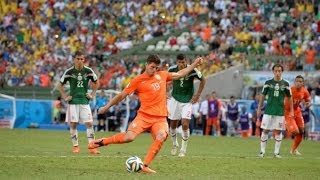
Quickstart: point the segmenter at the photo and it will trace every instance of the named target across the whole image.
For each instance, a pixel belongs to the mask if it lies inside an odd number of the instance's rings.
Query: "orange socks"
[[[303,135],[300,133],[294,137],[294,143],[292,147],[292,149],[293,151],[297,149],[302,140]]]
[[[144,164],[148,166],[155,157],[161,148],[163,143],[163,142],[159,140],[155,140],[149,149],[149,150],[146,156],[145,155]]]
[[[103,143],[104,145],[115,144],[119,144],[126,143],[124,139],[125,135],[125,133],[119,133],[112,136],[107,138],[103,138]]]

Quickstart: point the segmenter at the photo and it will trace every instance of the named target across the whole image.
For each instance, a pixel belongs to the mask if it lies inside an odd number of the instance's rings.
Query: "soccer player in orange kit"
[[[310,95],[308,91],[304,88],[304,78],[300,75],[298,75],[295,79],[294,86],[291,87],[292,96],[293,102],[294,116],[290,118],[289,116],[290,108],[288,100],[286,98],[285,105],[285,112],[286,128],[287,132],[293,135],[294,137],[294,142],[292,147],[290,151],[291,154],[297,155],[301,155],[301,153],[297,149],[303,138],[304,130],[304,122],[301,109],[300,107],[300,103],[305,103],[306,107],[310,107],[311,103],[310,102]]]
[[[105,145],[128,143],[134,141],[137,136],[143,132],[150,130],[152,136],[154,140],[148,151],[148,152],[144,159],[143,163],[142,172],[147,173],[157,173],[148,167],[151,162],[155,157],[161,148],[162,145],[167,138],[168,134],[167,111],[167,81],[176,80],[182,78],[203,62],[203,59],[199,57],[189,66],[177,72],[159,71],[160,59],[158,55],[150,55],[147,59],[145,72],[133,79],[122,92],[109,101],[107,105],[99,109],[99,114],[105,113],[112,106],[120,102],[130,94],[135,93],[138,95],[141,104],[136,117],[129,126],[128,131],[124,133],[120,133],[116,134],[111,137],[98,139],[88,144],[88,149],[94,149]]]

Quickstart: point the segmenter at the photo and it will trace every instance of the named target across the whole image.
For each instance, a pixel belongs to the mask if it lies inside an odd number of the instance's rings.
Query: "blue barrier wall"
[[[38,124],[41,128],[41,125],[46,126],[52,123],[53,117],[53,101],[49,100],[37,100],[17,99],[16,102],[16,110],[17,108],[16,116],[16,120],[14,128],[27,128],[31,124]],[[320,104],[315,104],[311,107],[313,114],[312,118],[314,119],[312,124],[314,131],[320,131]],[[12,111],[11,114],[8,110],[12,109],[7,107],[12,105],[12,101],[1,99],[0,102],[0,118],[4,116],[8,116],[8,115],[12,116]],[[237,100],[240,106],[246,106],[249,113],[250,111],[251,103],[254,101],[250,100]]]
[[[16,101],[16,104],[17,114],[16,121],[14,127],[15,128],[27,128],[31,123],[42,124],[48,124],[52,122],[53,110],[53,101],[49,100],[30,100],[20,99]]]
[[[0,99],[0,119],[4,119],[9,117],[13,117],[13,101],[5,99]]]

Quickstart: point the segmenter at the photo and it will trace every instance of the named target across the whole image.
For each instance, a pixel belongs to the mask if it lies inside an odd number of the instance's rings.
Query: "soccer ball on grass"
[[[138,172],[142,169],[143,163],[141,159],[139,157],[135,156],[132,156],[128,158],[125,163],[127,171],[132,173],[133,172]]]

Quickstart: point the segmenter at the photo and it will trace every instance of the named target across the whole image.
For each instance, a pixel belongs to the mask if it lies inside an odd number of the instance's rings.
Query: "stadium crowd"
[[[273,62],[278,61],[284,64],[287,70],[301,70],[312,71],[319,68],[319,61],[316,61],[316,56],[320,54],[320,25],[319,0],[277,0],[251,0],[245,1],[225,0],[217,0],[213,1],[205,0],[192,1],[177,0],[173,1],[163,0],[154,1],[150,0],[131,0],[127,1],[117,0],[86,0],[82,1],[68,0],[21,0],[17,1],[1,0],[0,5],[0,81],[10,86],[54,86],[61,74],[71,63],[73,53],[80,49],[91,55],[101,54],[106,56],[118,53],[155,37],[172,34],[174,30],[187,28],[191,31],[183,34],[182,41],[175,37],[168,38],[169,47],[179,46],[173,50],[198,51],[208,50],[208,63],[203,66],[202,70],[205,75],[211,74],[233,65],[241,63],[245,64],[247,69],[260,70],[270,70]],[[138,56],[124,58],[118,61],[103,61],[99,58],[91,56],[86,63],[99,75],[102,88],[121,89],[131,78],[141,71],[141,67]],[[265,60],[265,55],[286,58],[286,60]],[[168,57],[162,57],[165,65],[174,61]],[[249,62],[248,55],[255,55],[256,59]],[[199,17],[204,17],[201,21]]]

